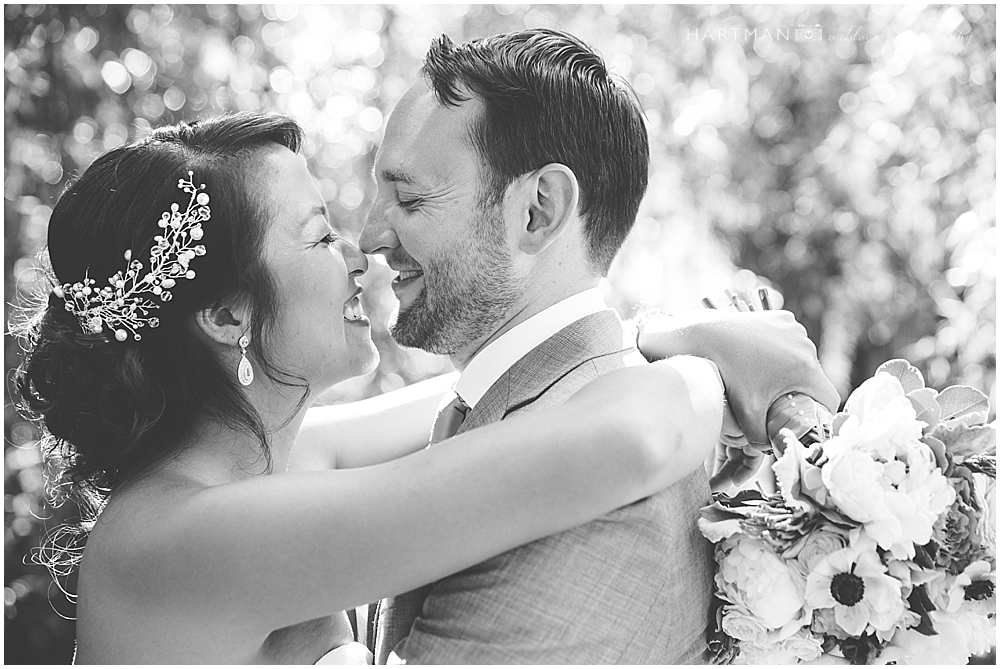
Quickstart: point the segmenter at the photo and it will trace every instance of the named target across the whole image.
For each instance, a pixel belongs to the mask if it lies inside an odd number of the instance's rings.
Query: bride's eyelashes
[[[317,247],[322,245],[329,246],[334,244],[338,242],[341,238],[333,231],[328,232],[312,246]]]

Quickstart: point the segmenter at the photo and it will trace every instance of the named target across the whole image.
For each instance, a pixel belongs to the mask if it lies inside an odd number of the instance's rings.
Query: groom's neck
[[[460,373],[475,356],[487,346],[508,331],[562,300],[597,286],[599,282],[599,277],[593,277],[586,280],[569,283],[563,285],[547,286],[542,290],[528,291],[506,315],[504,320],[489,334],[470,343],[460,351],[450,355],[451,362]]]

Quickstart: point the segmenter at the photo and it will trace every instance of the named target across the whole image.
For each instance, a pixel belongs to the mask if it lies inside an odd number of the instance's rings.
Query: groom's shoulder
[[[576,365],[566,370],[556,378],[552,378],[544,390],[529,402],[510,411],[507,415],[509,416],[557,405],[565,402],[583,387],[601,375],[628,365],[630,351],[624,350],[606,351],[593,356],[580,359]]]
[[[524,389],[534,388],[534,392],[522,393],[522,403],[509,405],[507,415],[562,403],[588,383],[604,373],[633,364],[634,356],[641,358],[641,354],[625,340],[620,319],[612,310],[606,310],[584,317],[564,328],[524,356],[510,371],[508,379],[511,386],[520,386]]]

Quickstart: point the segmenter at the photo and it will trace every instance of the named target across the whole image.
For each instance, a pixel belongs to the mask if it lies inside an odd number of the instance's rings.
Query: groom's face
[[[421,79],[405,94],[390,117],[374,166],[379,191],[361,237],[361,248],[367,253],[382,253],[392,269],[400,273],[391,285],[401,305],[391,333],[400,344],[449,355],[461,352],[492,334],[505,320],[523,290],[515,277],[503,208],[480,203],[480,157],[467,140],[467,128],[479,106],[475,99],[455,109],[441,106]]]

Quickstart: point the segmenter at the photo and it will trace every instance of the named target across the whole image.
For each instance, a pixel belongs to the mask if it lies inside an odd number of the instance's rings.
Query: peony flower
[[[845,404],[845,410],[849,417],[841,427],[840,436],[850,433],[854,442],[866,450],[875,454],[883,461],[894,459],[901,448],[919,442],[924,424],[916,419],[916,412],[897,378],[889,374],[877,374],[861,384],[850,396]]]
[[[822,466],[822,479],[837,509],[856,521],[864,524],[867,532],[883,549],[891,551],[898,560],[915,556],[915,546],[925,545],[931,538],[933,527],[939,516],[954,500],[955,492],[939,469],[933,451],[920,441],[922,423],[915,418],[915,412],[897,379],[887,374],[878,374],[859,387],[847,402],[848,415],[838,434],[823,444],[828,461]]]
[[[716,583],[723,598],[756,616],[768,629],[780,629],[792,622],[800,615],[803,603],[802,588],[783,560],[761,541],[745,535],[738,535],[718,545],[717,555],[719,570],[716,575]]]
[[[897,559],[910,558],[915,555],[915,546],[924,545],[931,539],[933,527],[939,516],[954,500],[955,493],[939,470],[931,467],[930,460],[933,456],[925,446],[926,458],[917,449],[908,463],[895,460],[890,463],[879,462],[867,453],[855,450],[845,451],[830,459],[823,467],[823,482],[829,489],[838,510],[864,525],[867,532],[883,549],[891,551]]]
[[[806,588],[806,604],[813,609],[833,609],[836,624],[851,636],[861,636],[871,624],[875,631],[887,632],[894,628],[904,611],[900,582],[887,574],[875,551],[867,548],[857,548],[852,546],[837,551],[821,561],[808,578]]]
[[[846,532],[832,525],[822,525],[817,527],[810,533],[806,535],[783,553],[782,557],[803,579],[807,579],[809,575],[823,559],[834,552],[847,546],[849,542]]]

